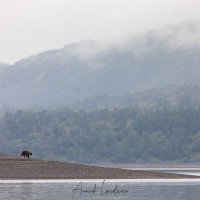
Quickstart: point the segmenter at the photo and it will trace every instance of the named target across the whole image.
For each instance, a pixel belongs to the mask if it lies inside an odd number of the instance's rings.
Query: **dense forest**
[[[152,30],[142,34],[134,35],[127,35],[112,41],[108,40],[86,40],[76,43],[68,44],[62,48],[47,51],[29,57],[12,64],[5,64],[0,62],[0,151],[19,155],[23,149],[29,149],[33,151],[33,156],[38,158],[53,159],[74,162],[113,162],[117,163],[144,162],[185,162],[200,161],[200,45],[198,36],[200,32],[199,24],[188,24],[178,26],[166,27],[156,30]]]
[[[185,162],[200,161],[200,108],[171,109],[149,110],[145,110],[130,108],[117,109],[111,110],[105,109],[89,111],[81,110],[74,111],[66,107],[65,109],[48,111],[46,110],[36,112],[19,110],[15,113],[7,112],[0,117],[0,152],[4,152],[19,155],[23,149],[30,149],[33,153],[33,157],[83,163],[108,162],[120,163],[143,162]]]

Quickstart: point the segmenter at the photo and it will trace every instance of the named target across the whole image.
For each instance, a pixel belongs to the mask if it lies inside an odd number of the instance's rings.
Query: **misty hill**
[[[13,65],[0,64],[0,106],[5,105],[25,108],[35,105],[49,107],[54,107],[60,105],[69,105],[84,101],[89,98],[99,97],[107,95],[110,96],[123,95],[128,93],[132,94],[144,92],[148,90],[152,90],[175,86],[177,87],[200,85],[200,44],[199,37],[200,29],[198,24],[182,24],[182,25],[171,27],[166,27],[159,30],[153,30],[140,35],[126,35],[119,39],[98,41],[88,40],[74,44],[70,44],[61,49],[44,52],[19,61]]]
[[[200,86],[170,86],[165,88],[159,89],[157,88],[134,93],[126,93],[119,95],[110,96],[108,95],[104,95],[87,98],[87,99],[76,104],[72,105],[72,108],[80,108],[85,110],[102,109],[108,108],[112,110],[116,108],[125,108],[129,107],[141,109],[160,109],[165,108],[170,109],[185,108],[189,108],[191,107],[196,108],[200,107]]]

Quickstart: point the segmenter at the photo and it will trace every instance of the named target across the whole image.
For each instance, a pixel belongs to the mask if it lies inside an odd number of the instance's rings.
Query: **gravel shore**
[[[169,173],[155,172],[151,172],[139,170],[129,170],[117,168],[103,167],[83,165],[82,164],[68,163],[56,161],[51,161],[43,160],[32,158],[26,158],[4,154],[0,154],[0,179],[170,179],[193,178],[198,178],[200,177],[185,175],[175,174]]]

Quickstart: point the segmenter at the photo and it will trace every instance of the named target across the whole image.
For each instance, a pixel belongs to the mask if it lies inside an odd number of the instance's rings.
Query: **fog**
[[[198,0],[170,0],[166,1],[154,0],[125,0],[91,0],[41,0],[21,0],[19,1],[13,0],[0,1],[0,62],[14,63],[22,59],[48,50],[61,48],[65,45],[73,43],[78,43],[82,40],[86,40],[91,39],[96,41],[101,40],[117,38],[125,34],[140,34],[150,30],[158,29],[158,27],[185,22],[186,21],[200,21],[200,4]]]
[[[149,90],[158,90],[170,87],[180,87],[189,86],[195,90],[195,86],[200,84],[199,80],[200,70],[200,53],[199,37],[197,37],[199,30],[199,23],[183,23],[176,26],[169,26],[148,31],[142,34],[127,34],[117,38],[102,40],[83,40],[78,43],[71,43],[62,48],[49,50],[21,60],[13,65],[6,65],[0,64],[0,106],[6,105],[21,108],[30,108],[31,106],[44,107],[69,106],[79,105],[87,99],[96,99],[95,101],[89,100],[86,102],[94,102],[104,96],[113,97],[119,95],[124,98],[128,98],[127,94],[145,93],[149,94]]]
[[[70,54],[74,55],[79,56],[80,59],[89,61],[96,58],[96,56],[110,51],[125,50],[133,52],[135,54],[139,54],[144,52],[153,50],[155,48],[159,48],[163,47],[168,49],[169,51],[181,48],[185,49],[196,48],[200,47],[200,22],[186,22],[180,24],[164,26],[157,29],[152,29],[145,32],[141,34],[124,34],[114,38],[109,38],[102,40],[83,40],[79,43],[71,45],[66,45],[65,47]]]

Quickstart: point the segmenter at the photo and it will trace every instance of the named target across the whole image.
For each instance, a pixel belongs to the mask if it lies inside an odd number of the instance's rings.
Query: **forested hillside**
[[[12,153],[18,155],[20,155],[22,149],[32,149],[34,157],[40,158],[62,160],[74,162],[118,162],[122,163],[129,162],[161,162],[165,161],[169,162],[174,161],[186,162],[191,161],[200,161],[200,108],[169,110],[163,109],[155,111],[146,111],[127,108],[125,109],[116,109],[112,111],[105,109],[99,110],[95,110],[88,112],[82,110],[74,111],[69,109],[65,109],[54,111],[48,111],[44,110],[39,112],[18,111],[14,113],[7,112],[0,120],[0,152]]]
[[[34,55],[19,61],[12,65],[5,64],[0,62],[0,152],[20,154],[22,149],[32,149],[34,157],[61,160],[76,162],[149,162],[176,161],[200,161],[200,38],[200,24],[188,24],[163,28],[136,35],[127,35],[119,39],[94,41],[88,40],[66,45],[61,49],[52,50]]]
[[[200,86],[197,85],[193,86],[188,86],[170,86],[165,88],[157,89],[151,89],[140,92],[132,93],[128,93],[110,96],[111,95],[104,95],[91,97],[84,100],[71,105],[73,109],[81,108],[87,110],[99,109],[103,109],[107,108],[110,110],[117,108],[125,108],[129,107],[130,108],[145,109],[149,110],[150,109],[160,109],[165,108],[170,109],[185,108],[196,107],[200,107]]]
[[[86,40],[79,43],[69,44],[62,49],[52,50],[38,54],[22,60],[12,65],[0,64],[0,105],[12,106],[23,109],[33,107],[54,108],[58,106],[69,106],[84,101],[89,98],[93,98],[103,96],[114,96],[118,95],[122,96],[128,93],[133,94],[154,89],[162,89],[171,86],[194,86],[200,84],[200,43],[197,36],[200,33],[199,24],[187,25],[176,27],[170,27],[159,30],[147,31],[146,33],[138,35],[128,35],[112,41],[106,40],[92,41],[94,40]]]

